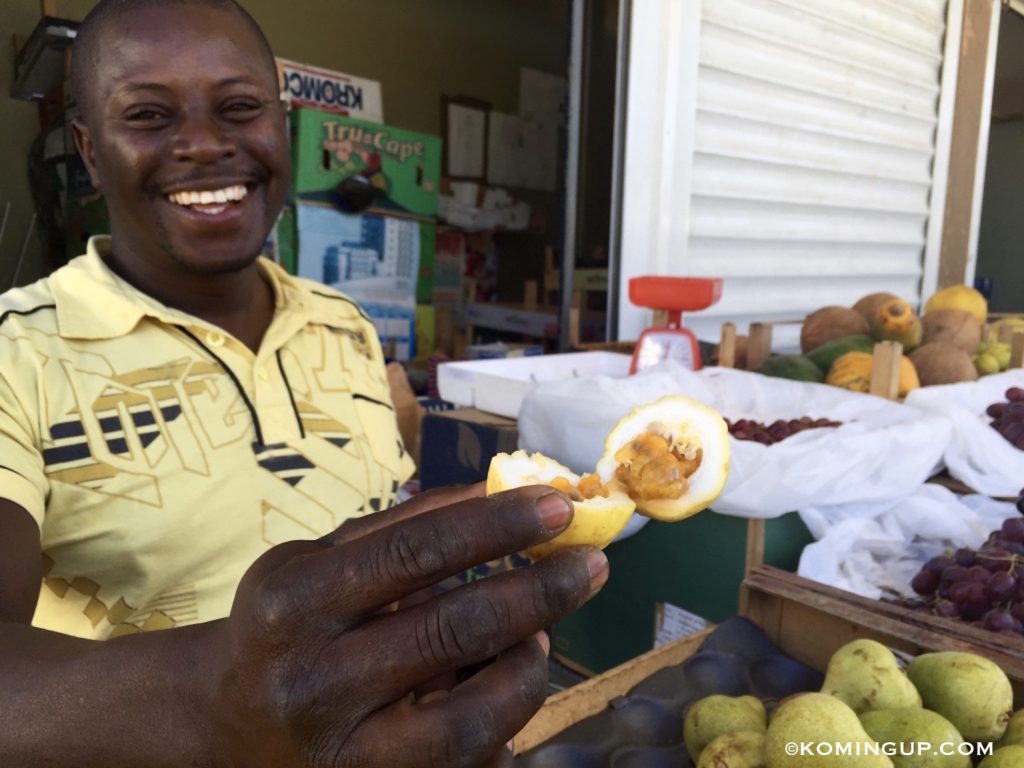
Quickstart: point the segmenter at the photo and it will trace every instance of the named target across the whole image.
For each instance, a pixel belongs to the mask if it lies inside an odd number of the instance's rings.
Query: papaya
[[[870,385],[873,368],[873,357],[871,353],[851,351],[838,358],[833,364],[826,378],[825,383],[852,391],[866,393],[870,391]],[[904,397],[912,390],[921,386],[915,366],[908,357],[902,356],[900,360],[900,370],[898,392],[898,397]]]
[[[858,300],[853,306],[852,309],[859,313],[870,324],[875,317],[880,306],[890,301],[900,298],[894,294],[887,292],[876,292],[867,295]]]
[[[770,356],[757,371],[763,375],[794,380],[821,383],[824,379],[824,373],[814,362],[801,355],[790,354]]]
[[[896,299],[885,303],[879,307],[871,324],[871,333],[874,338],[880,341],[890,340],[900,342],[907,353],[918,347],[921,343],[923,330],[921,321],[909,303],[901,299]]]
[[[869,336],[860,334],[855,334],[828,341],[804,355],[809,359],[826,375],[836,360],[847,352],[855,351],[871,353],[875,344],[875,340]]]

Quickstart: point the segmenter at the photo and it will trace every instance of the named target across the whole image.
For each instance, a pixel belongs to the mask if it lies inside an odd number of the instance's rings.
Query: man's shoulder
[[[56,305],[50,284],[50,277],[44,277],[34,283],[21,287],[12,288],[0,295],[0,335],[9,336],[14,329],[35,328],[49,329],[56,325],[55,313]]]

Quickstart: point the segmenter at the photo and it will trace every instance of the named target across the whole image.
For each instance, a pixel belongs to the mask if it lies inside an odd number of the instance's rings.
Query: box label
[[[692,613],[670,603],[658,603],[656,607],[654,648],[657,648],[677,639],[688,636],[707,628],[709,622],[699,615]]]
[[[304,200],[323,202],[345,211],[362,211],[430,218],[436,215],[440,175],[441,142],[436,137],[338,115],[298,108],[292,113],[296,194]]]
[[[303,107],[355,117],[374,122],[383,122],[381,86],[379,82],[357,77],[343,73],[278,58],[277,62],[283,91],[292,107]]]

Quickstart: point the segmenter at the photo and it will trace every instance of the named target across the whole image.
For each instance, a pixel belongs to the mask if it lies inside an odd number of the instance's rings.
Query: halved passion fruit
[[[729,438],[727,424],[716,411],[684,395],[667,396],[633,410],[617,423],[605,440],[605,449],[594,473],[581,477],[546,456],[518,451],[512,454],[497,454],[490,463],[486,486],[487,494],[531,484],[548,484],[565,493],[574,503],[574,518],[568,529],[552,540],[525,552],[534,559],[564,547],[582,544],[605,547],[618,535],[634,511],[664,521],[680,520],[706,508],[723,491],[729,467]]]
[[[526,550],[524,554],[534,559],[543,557],[561,548],[578,545],[591,545],[604,548],[615,538],[629,520],[637,504],[619,488],[603,486],[594,474],[582,478],[557,462],[539,453],[530,454],[520,449],[512,454],[501,453],[491,458],[485,490],[489,494],[523,486],[537,484],[549,485],[565,493],[574,503],[574,517],[569,527],[554,539]]]

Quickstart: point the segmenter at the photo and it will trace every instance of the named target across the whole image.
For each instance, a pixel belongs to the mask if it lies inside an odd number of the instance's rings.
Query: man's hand
[[[230,618],[218,627],[213,685],[212,751],[228,765],[262,768],[371,766],[412,768],[496,764],[508,755],[504,746],[543,703],[547,690],[546,654],[533,635],[581,606],[607,579],[607,561],[599,549],[569,549],[523,569],[491,577],[392,612],[386,606],[453,574],[553,537],[570,523],[571,503],[550,487],[532,486],[481,499],[479,487],[424,494],[390,511],[354,521],[318,542],[293,542],[273,548],[253,565],[239,587]],[[411,692],[429,679],[497,657],[453,690],[414,701]]]

